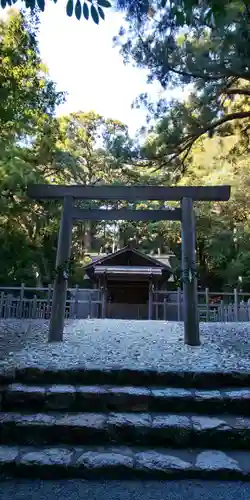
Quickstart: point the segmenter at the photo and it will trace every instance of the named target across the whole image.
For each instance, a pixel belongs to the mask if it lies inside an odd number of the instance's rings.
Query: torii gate
[[[63,200],[63,205],[58,242],[56,262],[56,275],[54,284],[51,315],[48,342],[57,342],[63,340],[64,321],[68,278],[67,273],[67,265],[69,261],[71,252],[72,230],[73,220],[128,220],[139,221],[180,220],[182,233],[182,270],[183,292],[184,338],[184,342],[189,345],[196,346],[200,345],[198,306],[197,294],[195,217],[193,207],[193,201],[228,201],[230,197],[230,186],[184,186],[176,187],[154,186],[136,186],[97,185],[93,186],[75,185],[66,186],[60,185],[35,184],[28,186],[28,197],[39,200],[48,199]],[[95,200],[124,200],[133,202],[145,200],[170,201],[180,201],[180,208],[171,209],[147,210],[116,209],[112,210],[92,209],[82,209],[74,206],[74,199]]]

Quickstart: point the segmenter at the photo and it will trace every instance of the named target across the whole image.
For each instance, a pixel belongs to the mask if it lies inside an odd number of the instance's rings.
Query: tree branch
[[[250,96],[250,89],[244,89],[230,88],[232,89],[227,89],[222,91],[222,93],[224,93],[228,95],[241,95]]]
[[[199,73],[192,73],[187,71],[175,69],[169,65],[167,65],[167,69],[171,72],[184,77],[194,78],[206,80],[218,80],[224,77],[221,75],[214,75],[212,76],[207,74],[207,75]]]
[[[186,159],[192,148],[192,147],[197,140],[205,134],[217,128],[227,122],[239,119],[250,118],[250,111],[241,112],[237,112],[229,114],[211,123],[205,127],[201,129],[194,134],[186,137],[177,145],[175,146],[176,150],[174,153],[168,152],[169,159],[170,164],[181,155],[184,153],[184,158],[182,158],[182,164]],[[152,161],[160,160],[161,161],[165,159],[166,155],[159,155],[158,157],[152,158]],[[159,170],[162,167],[160,166],[155,169],[155,171]]]
[[[203,73],[194,73],[183,70],[179,70],[174,68],[167,64],[166,65],[166,69],[167,69],[172,72],[181,76],[198,79],[209,80],[214,81],[222,79],[227,77],[228,78],[232,77],[235,78],[244,79],[248,81],[250,81],[250,72],[247,72],[240,74],[237,73],[232,70],[228,70],[226,69],[219,75],[214,75]]]
[[[215,81],[219,80],[226,77],[228,78],[232,77],[238,79],[244,79],[250,82],[250,71],[243,72],[242,74],[235,72],[231,69],[224,68],[223,72],[219,75],[214,75],[197,72],[193,73],[187,70],[178,69],[173,67],[163,60],[162,62],[166,70],[184,77],[199,79]],[[143,48],[149,57],[152,55],[147,45],[143,39],[140,33],[137,33]]]
[[[243,111],[239,112],[231,113],[211,123],[202,129],[196,134],[197,138],[214,129],[227,122],[239,119],[250,118],[250,111]]]

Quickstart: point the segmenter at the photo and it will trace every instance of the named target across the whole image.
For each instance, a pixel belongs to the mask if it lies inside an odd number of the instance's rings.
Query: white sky
[[[86,21],[82,18],[79,22],[75,17],[69,18],[66,14],[65,9],[66,1],[59,0],[56,5],[51,1],[46,4],[46,12],[41,15],[41,26],[39,39],[42,58],[47,65],[52,79],[58,83],[59,88],[68,92],[67,103],[58,111],[66,113],[79,110],[86,111],[93,110],[106,117],[115,118],[129,125],[129,129],[132,134],[144,123],[144,112],[131,109],[131,102],[141,93],[148,89],[151,93],[151,86],[146,86],[146,72],[130,66],[125,66],[117,48],[113,47],[112,37],[117,34],[122,23],[122,14],[106,9],[106,21],[101,21],[98,26],[91,20]],[[159,90],[159,86],[154,84],[154,94]]]
[[[50,76],[57,84],[59,89],[68,92],[67,102],[58,109],[58,114],[67,114],[74,111],[88,111],[92,110],[106,117],[118,119],[127,124],[132,135],[145,123],[145,112],[131,109],[131,103],[140,93],[148,91],[155,99],[160,91],[160,84],[146,85],[146,71],[134,67],[130,65],[125,66],[117,48],[113,47],[112,37],[117,34],[122,23],[122,14],[106,9],[106,21],[101,21],[98,26],[90,19],[86,22],[83,18],[79,21],[74,17],[69,18],[66,14],[66,0],[58,0],[57,4],[50,0],[46,4],[45,12],[40,14],[41,22],[39,42],[42,59],[48,67]],[[1,17],[5,11],[0,12]]]

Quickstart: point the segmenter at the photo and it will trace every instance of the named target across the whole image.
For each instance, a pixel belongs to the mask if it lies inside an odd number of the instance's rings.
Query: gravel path
[[[48,334],[49,322],[50,321],[44,320],[2,319],[0,319],[0,360],[2,360],[10,353],[18,351],[27,346],[35,345],[35,346],[41,343],[46,343]],[[70,323],[69,322],[65,322],[65,326]]]
[[[162,481],[122,481],[94,482],[74,480],[68,481],[55,481],[14,480],[1,484],[0,496],[0,500],[52,500],[56,499],[65,500],[82,500],[89,497],[93,500],[102,500],[107,497],[110,500],[191,500],[214,500],[215,497],[218,500],[246,500],[250,498],[250,484],[242,482],[232,482],[206,481]]]
[[[147,369],[191,371],[250,371],[250,323],[204,323],[200,324],[202,345],[198,347],[192,347],[184,345],[183,338],[183,324],[175,322],[111,320],[71,320],[66,322],[65,326],[64,343],[47,344],[48,321],[38,320],[0,320],[0,354],[2,359],[1,366],[17,365],[20,367],[31,366],[55,368],[86,367],[121,367],[141,369]]]

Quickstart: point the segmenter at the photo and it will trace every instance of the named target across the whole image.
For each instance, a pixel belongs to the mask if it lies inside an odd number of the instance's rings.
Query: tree
[[[51,282],[53,277],[57,237],[60,219],[60,206],[55,202],[38,203],[28,199],[26,194],[27,184],[53,182],[58,184],[83,183],[96,183],[118,181],[126,176],[127,167],[123,163],[129,159],[131,143],[126,126],[115,120],[108,120],[94,113],[76,113],[67,117],[55,118],[55,110],[58,103],[62,102],[64,96],[56,91],[55,83],[49,79],[39,53],[36,35],[38,27],[36,16],[26,17],[21,13],[11,12],[5,21],[1,22],[0,52],[3,64],[0,69],[0,76],[3,89],[0,98],[1,147],[0,168],[0,186],[1,190],[0,209],[0,260],[5,263],[0,272],[0,282],[5,285],[23,281],[27,284],[38,284]],[[75,228],[73,242],[76,260],[79,262],[83,253],[91,247],[97,239],[102,246],[107,240],[109,231],[103,232],[103,225],[99,224],[83,231],[80,225]]]
[[[158,1],[154,0],[117,0],[116,4],[117,8],[125,11],[127,16],[127,20],[140,24],[147,19],[155,16],[168,6],[166,12],[168,19],[172,26],[182,24],[180,25],[189,24],[191,18],[197,14],[197,10],[198,8],[203,10],[206,21],[214,23],[220,22],[230,6],[237,2],[233,0],[173,0],[169,2],[165,0]],[[248,0],[244,0],[243,3],[248,4]]]
[[[174,170],[179,172],[197,140],[207,134],[211,136],[215,133],[223,136],[238,133],[244,148],[248,143],[249,134],[250,100],[250,33],[249,29],[250,13],[248,2],[241,1],[229,2],[224,16],[216,24],[207,18],[207,14],[203,7],[203,2],[194,9],[190,18],[175,17],[171,20],[169,3],[160,9],[163,3],[159,0],[154,2],[156,14],[151,18],[147,16],[142,17],[139,24],[132,19],[128,30],[120,32],[118,39],[125,61],[132,60],[140,67],[148,68],[148,81],[158,80],[165,91],[170,88],[184,88],[188,85],[191,90],[188,100],[182,102],[161,100],[157,103],[148,103],[146,95],[141,95],[137,104],[147,104],[152,118],[158,120],[153,134],[146,145],[145,155],[156,162],[156,166],[160,168],[164,165],[174,164]]]
[[[128,183],[130,175],[130,170],[125,164],[129,159],[133,144],[129,136],[127,127],[119,121],[110,119],[106,119],[100,115],[93,112],[86,113],[82,112],[77,112],[59,119],[60,139],[57,146],[63,151],[69,167],[69,172],[75,183],[81,183],[85,185],[91,184]],[[95,223],[87,221],[78,225],[76,240],[77,240],[78,253],[82,256],[93,249],[104,247],[110,243],[112,238],[111,231],[112,225],[101,223]],[[99,207],[106,203],[110,206],[113,205],[106,200],[101,202],[97,202],[93,200],[90,207]],[[82,207],[88,207],[90,203],[82,201],[78,204]]]
[[[0,20],[0,57],[1,61],[0,74],[0,85],[1,89],[0,102],[0,111],[1,145],[11,139],[18,140],[23,140],[25,134],[34,134],[34,126],[45,117],[53,115],[55,108],[63,99],[63,94],[56,91],[54,82],[49,79],[47,75],[47,69],[41,60],[38,47],[37,34],[39,26],[36,16],[29,17],[15,11],[10,11],[6,20]]]
[[[222,18],[227,8],[234,0],[210,0],[173,0],[170,4],[170,13],[171,19],[178,20],[184,20],[189,19],[193,11],[197,6],[203,4],[205,10],[207,19],[216,21]],[[95,23],[99,24],[100,19],[105,20],[105,13],[103,8],[111,7],[111,3],[107,0],[86,0],[81,4],[80,0],[76,0],[75,5],[73,0],[67,0],[66,9],[67,15],[71,17],[74,14],[79,21],[82,17],[88,20],[90,16]],[[119,9],[127,11],[129,18],[135,18],[137,21],[146,15],[152,16],[155,11],[154,0],[118,0],[112,4]],[[25,4],[26,8],[33,10],[36,8],[44,12],[45,8],[45,0],[22,0]],[[1,6],[4,8],[15,4],[17,0],[1,0]],[[159,8],[164,8],[168,0],[162,0]],[[55,4],[58,1],[54,0]]]
[[[25,276],[26,282],[39,280],[41,275],[46,276],[50,274],[50,263],[53,250],[53,236],[50,249],[46,245],[46,238],[54,232],[59,215],[57,207],[50,207],[51,216],[55,215],[55,219],[49,217],[49,210],[48,205],[42,207],[26,198],[26,192],[27,184],[31,182],[46,182],[46,175],[49,175],[48,166],[52,166],[52,159],[56,154],[55,141],[56,143],[54,111],[58,103],[62,102],[63,95],[56,91],[55,83],[48,78],[46,67],[42,63],[40,56],[36,37],[38,28],[36,16],[29,17],[15,11],[11,11],[5,20],[0,21],[0,55],[1,59],[0,74],[1,93],[0,98],[0,124],[1,128],[0,147],[0,186],[1,190],[0,213],[0,259],[5,265],[1,267],[0,281],[3,283],[16,281],[20,282]],[[48,252],[46,256],[45,247]]]
[[[70,18],[73,14],[79,20],[83,17],[86,21],[91,17],[95,24],[99,24],[100,20],[105,20],[105,8],[111,7],[111,3],[107,0],[83,0],[83,3],[79,0],[66,0],[66,13]],[[45,0],[22,0],[26,8],[31,10],[29,11],[33,11],[36,9],[43,12],[45,9]],[[10,6],[15,4],[18,0],[1,0],[0,4],[3,9]],[[55,4],[58,0],[54,0]]]
[[[231,199],[225,203],[203,203],[195,203],[195,209],[197,217],[197,233],[196,246],[198,266],[199,283],[203,289],[207,286],[214,290],[223,290],[227,285],[232,289],[238,285],[240,275],[242,277],[243,289],[249,290],[248,263],[247,255],[249,252],[250,230],[249,218],[250,198],[248,187],[249,163],[248,155],[240,155],[236,164],[233,157],[229,158],[228,153],[232,148],[238,137],[227,137],[222,139],[215,138],[198,141],[194,147],[192,162],[178,184],[185,185],[208,185],[229,183],[231,187]],[[179,234],[172,232],[171,248],[178,256],[179,248]]]

